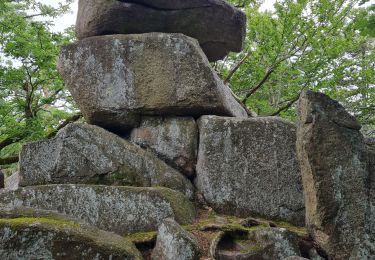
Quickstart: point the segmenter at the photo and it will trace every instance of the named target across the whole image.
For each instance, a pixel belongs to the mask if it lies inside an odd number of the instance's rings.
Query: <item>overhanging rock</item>
[[[58,68],[72,95],[88,122],[113,130],[121,130],[133,128],[139,124],[141,115],[161,115],[198,116],[208,114],[231,116],[247,117],[247,113],[232,95],[230,89],[225,86],[211,67],[195,39],[179,34],[150,33],[137,35],[116,35],[93,37],[71,44],[62,48],[58,64]]]
[[[78,17],[76,25],[76,34],[78,39],[88,38],[87,37],[112,34],[134,34],[154,32],[177,33],[182,33],[198,40],[202,48],[210,61],[215,61],[224,57],[231,51],[238,52],[242,50],[243,44],[245,38],[246,18],[245,14],[225,2],[221,0],[196,0],[192,1],[160,0],[155,1],[143,0],[79,0],[79,6]]]
[[[304,225],[304,204],[300,171],[296,155],[295,143],[296,137],[296,126],[286,121],[275,117],[245,119],[211,116],[203,116],[198,122],[200,133],[200,141],[197,166],[197,186],[209,205],[213,207],[216,211],[228,214],[242,216],[260,215],[269,218],[283,219],[298,225]]]

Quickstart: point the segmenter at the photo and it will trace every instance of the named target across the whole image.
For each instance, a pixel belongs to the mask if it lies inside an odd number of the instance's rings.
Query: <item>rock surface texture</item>
[[[282,228],[263,228],[251,231],[246,234],[240,232],[228,231],[222,235],[215,250],[214,259],[223,260],[250,260],[283,259],[290,256],[299,256],[300,252],[296,235]]]
[[[61,185],[51,185],[28,187],[19,189],[15,191],[3,192],[0,193],[0,201],[5,205],[11,207],[29,207],[44,210],[52,210],[78,219],[104,230],[114,232],[121,235],[137,232],[157,230],[158,227],[165,218],[173,218],[179,223],[183,225],[193,222],[195,218],[195,209],[192,203],[182,194],[166,188],[146,188],[124,187],[116,187],[93,185]]]
[[[270,218],[284,219],[299,225],[304,225],[304,208],[301,178],[295,148],[295,139],[296,129],[293,124],[278,118],[259,118],[247,119],[210,116],[203,116],[198,121],[200,136],[200,140],[197,167],[197,186],[209,205],[219,212],[241,216],[261,215]]]
[[[112,233],[107,232],[58,216],[52,213],[40,212],[29,209],[18,209],[13,212],[9,211],[5,212],[1,208],[0,231],[0,258],[3,259],[103,259],[117,259],[138,260],[142,259],[141,254],[131,242],[120,236]]]
[[[20,155],[20,186],[25,186],[49,184],[99,184],[137,186],[161,186],[170,188],[181,192],[191,199],[193,195],[193,188],[191,183],[180,173],[159,159],[152,153],[141,148],[97,126],[76,123],[69,125],[60,131],[54,139],[30,143],[24,146]]]
[[[151,259],[156,260],[177,260],[175,259],[184,260],[199,260],[199,250],[198,243],[195,237],[186,231],[177,223],[172,219],[165,219],[159,228],[155,249],[154,247]]]
[[[130,141],[139,145],[144,148],[148,149],[155,153],[168,164],[181,171],[188,177],[193,177],[195,173],[195,167],[197,158],[198,142],[198,127],[193,117],[168,117],[164,118],[160,117],[144,117],[139,127],[132,130],[130,137]]]
[[[138,125],[140,121],[140,115],[180,115],[197,116],[205,114],[212,114],[228,116],[240,116],[247,117],[247,113],[232,95],[228,87],[224,85],[212,68],[200,48],[196,40],[181,34],[150,33],[137,35],[113,35],[87,38],[62,48],[58,64],[58,68],[72,95],[88,122],[113,130],[122,130],[131,128]]]
[[[369,225],[374,222],[374,209],[371,205],[368,159],[366,148],[362,135],[359,131],[361,127],[357,120],[352,116],[337,102],[323,94],[307,91],[301,95],[299,103],[299,116],[297,148],[302,170],[305,198],[307,226],[313,238],[328,254],[333,259],[372,259],[375,254],[374,232]]]
[[[76,27],[76,34],[78,39],[88,38],[87,37],[112,34],[134,34],[154,32],[177,33],[181,33],[198,40],[203,50],[210,61],[214,61],[224,58],[231,51],[238,52],[242,50],[245,35],[246,19],[245,14],[225,2],[221,0],[197,0],[191,1],[177,0],[159,0],[155,1],[139,0],[79,0],[79,6],[78,17]]]

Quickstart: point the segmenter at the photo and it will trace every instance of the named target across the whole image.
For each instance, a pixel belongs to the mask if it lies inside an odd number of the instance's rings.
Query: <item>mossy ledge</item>
[[[18,208],[14,210],[4,209],[0,210],[0,245],[3,250],[0,253],[0,257],[3,259],[21,256],[27,258],[32,258],[37,256],[50,257],[54,258],[54,256],[68,254],[70,250],[87,257],[91,254],[97,254],[104,257],[119,257],[122,259],[142,259],[140,253],[131,241],[118,235],[104,231],[69,218],[65,218],[61,215],[52,213],[47,211],[42,211],[23,208]],[[38,255],[32,250],[38,247]],[[12,212],[14,212],[14,216],[12,218]]]

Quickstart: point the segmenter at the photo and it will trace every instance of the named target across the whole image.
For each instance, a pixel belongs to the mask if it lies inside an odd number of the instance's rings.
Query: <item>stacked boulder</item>
[[[80,0],[77,27],[78,41],[62,48],[58,63],[59,71],[88,124],[73,123],[60,130],[55,138],[25,145],[20,153],[19,188],[0,192],[0,202],[13,210],[6,214],[7,221],[0,222],[0,234],[9,234],[0,239],[0,243],[7,243],[19,234],[25,234],[30,248],[27,252],[16,253],[18,257],[40,258],[45,256],[53,258],[64,255],[63,243],[58,244],[59,238],[66,235],[67,245],[78,243],[74,238],[80,236],[81,229],[73,230],[80,223],[95,227],[86,237],[93,246],[101,243],[95,234],[106,237],[112,232],[122,236],[138,232],[155,231],[159,228],[162,237],[158,238],[154,258],[175,259],[181,250],[175,242],[180,238],[169,233],[182,233],[185,243],[192,247],[189,259],[197,259],[196,241],[178,226],[194,223],[196,217],[195,192],[202,196],[208,206],[221,213],[240,217],[257,216],[289,221],[300,226],[304,225],[304,208],[301,178],[295,148],[296,127],[289,122],[276,118],[248,118],[247,112],[211,67],[209,61],[216,61],[232,51],[241,51],[244,39],[246,18],[244,14],[222,0],[166,1],[120,0]],[[111,239],[101,248],[75,247],[76,255],[84,258],[103,251],[113,257],[121,256],[125,259],[139,259],[139,253],[130,242],[124,242],[116,236],[112,239],[127,244],[111,253]],[[47,220],[36,226],[32,219],[27,208],[32,208],[36,215],[48,216]],[[21,216],[13,211],[15,209],[28,220],[19,233],[13,219]],[[69,216],[60,221],[65,227],[61,230],[49,217],[55,214]],[[0,254],[6,258],[16,254],[11,247],[6,247]],[[45,239],[33,239],[33,232],[46,235]],[[37,255],[36,247],[43,248],[43,255]],[[23,239],[12,248],[21,248]],[[28,231],[27,223],[34,227]],[[176,244],[176,248],[166,248]]]

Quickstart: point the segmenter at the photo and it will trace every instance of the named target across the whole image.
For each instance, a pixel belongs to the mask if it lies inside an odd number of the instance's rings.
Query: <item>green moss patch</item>
[[[61,219],[57,219],[45,217],[19,217],[15,218],[1,218],[0,221],[0,225],[21,226],[36,224],[43,224],[51,226],[55,226],[59,227],[66,226],[73,228],[78,228],[81,226],[80,225],[73,221],[65,220]]]

